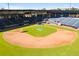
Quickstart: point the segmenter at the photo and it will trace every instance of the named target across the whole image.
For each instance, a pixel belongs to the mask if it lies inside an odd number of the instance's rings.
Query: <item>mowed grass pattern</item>
[[[3,40],[2,36],[3,34],[3,32],[0,32],[0,55],[3,56],[79,56],[79,37],[77,37],[76,39],[75,37],[76,40],[73,44],[59,47],[55,48],[24,48],[13,45],[10,44]],[[64,27],[66,28],[59,26],[49,26],[55,28],[60,28],[73,31],[77,33],[78,35],[79,36],[79,30],[76,30],[68,28]],[[47,25],[46,24],[46,26],[47,26]],[[60,35],[61,35],[61,34],[60,33]]]
[[[32,26],[26,27],[25,26],[23,30],[27,33],[33,36],[38,37],[43,37],[51,34],[52,33],[56,32],[57,30],[57,29],[52,27],[49,25],[34,25]]]

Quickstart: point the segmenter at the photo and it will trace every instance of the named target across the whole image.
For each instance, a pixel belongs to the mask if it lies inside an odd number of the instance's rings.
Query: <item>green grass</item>
[[[49,25],[45,26],[47,25],[34,25],[32,26],[26,27],[25,26],[23,30],[27,33],[32,35],[36,37],[36,36],[41,37],[47,36],[48,35],[57,31],[57,29],[52,27]]]
[[[24,48],[13,45],[10,44],[3,40],[2,36],[3,34],[3,32],[0,32],[0,55],[3,56],[79,56],[79,37],[76,38],[76,40],[72,45],[68,45],[55,48]],[[69,28],[57,26],[52,26],[54,25],[50,26],[51,27],[56,28],[54,29],[59,28],[60,28],[73,31],[76,32],[77,32],[78,36],[79,36],[79,30],[76,30]],[[50,27],[48,25],[45,26]],[[34,25],[33,24],[33,26],[34,26]],[[31,27],[31,26],[30,25],[30,27]],[[23,26],[23,28],[24,28],[24,27]],[[29,28],[29,27],[28,26],[28,28]]]

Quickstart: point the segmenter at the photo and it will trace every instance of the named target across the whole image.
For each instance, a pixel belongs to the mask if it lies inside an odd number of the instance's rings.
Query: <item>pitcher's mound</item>
[[[7,41],[7,42],[12,44],[15,45],[27,48],[51,48],[60,46],[65,45],[72,44],[70,43],[74,42],[75,36],[76,38],[76,33],[71,31],[63,30],[58,30],[58,31],[49,35],[45,37],[35,37],[30,35],[23,32],[18,31],[17,33],[16,31],[10,32],[5,32],[3,35],[4,40]]]

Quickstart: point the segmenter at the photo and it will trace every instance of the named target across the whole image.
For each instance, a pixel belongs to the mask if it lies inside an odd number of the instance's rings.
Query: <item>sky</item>
[[[50,9],[63,8],[68,8],[72,7],[79,8],[79,3],[70,3],[72,4],[68,3],[9,3],[9,9],[44,9],[42,8]],[[8,9],[8,3],[0,3],[0,9],[5,8],[3,9]]]

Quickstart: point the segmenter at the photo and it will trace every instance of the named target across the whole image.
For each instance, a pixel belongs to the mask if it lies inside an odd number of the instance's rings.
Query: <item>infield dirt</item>
[[[21,47],[30,48],[52,48],[61,46],[71,44],[75,41],[76,33],[71,31],[65,30],[62,29],[57,31],[57,32],[51,34],[45,37],[35,37],[29,34],[27,34],[23,32],[21,32],[23,31],[19,29],[18,31],[17,29],[14,31],[8,31],[3,33],[3,36],[4,40],[11,44],[16,45]]]

